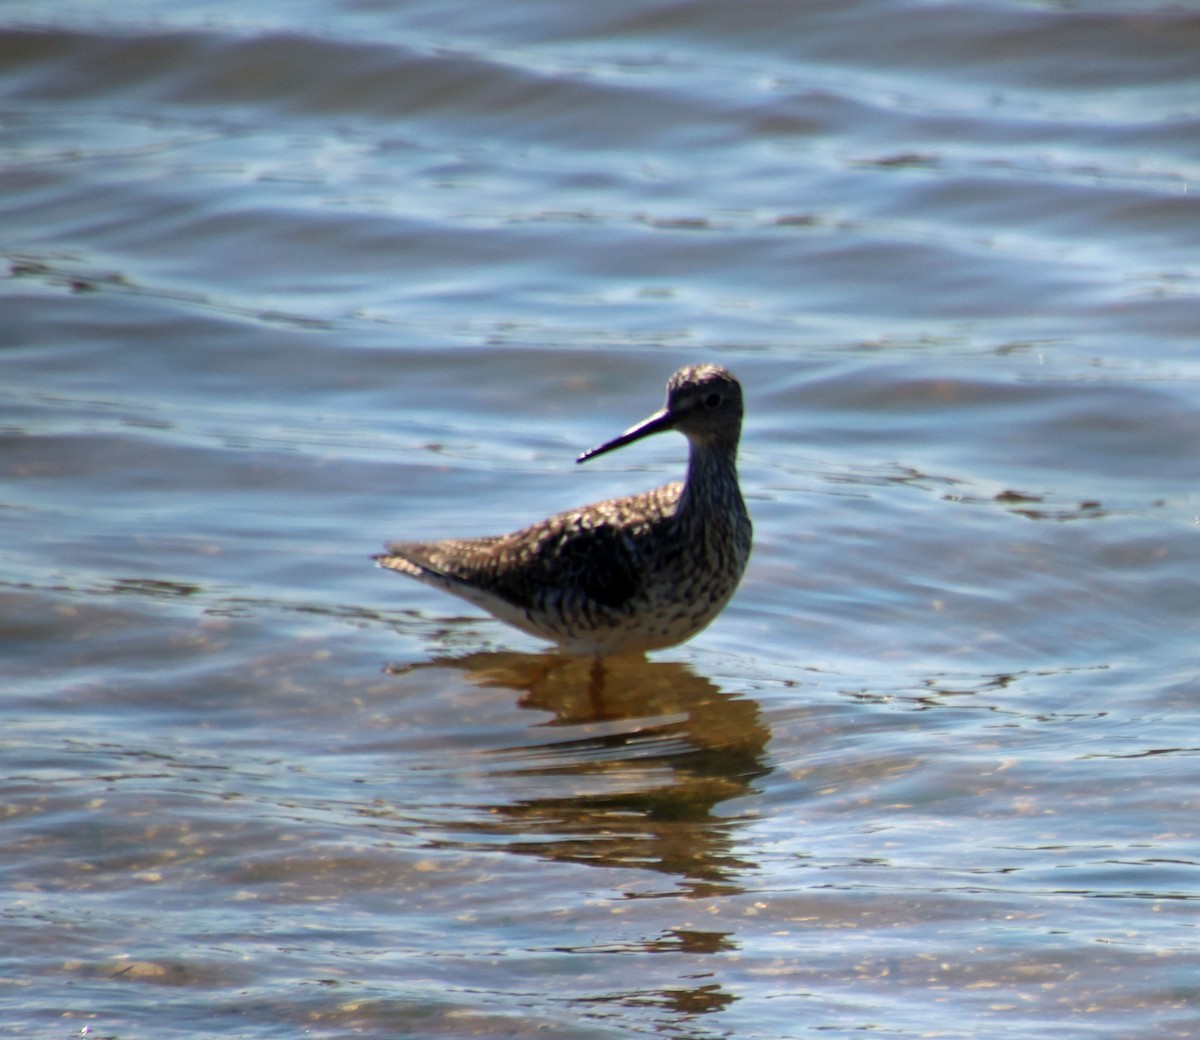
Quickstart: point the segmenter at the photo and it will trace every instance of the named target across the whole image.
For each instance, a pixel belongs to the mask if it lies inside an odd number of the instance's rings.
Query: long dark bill
[[[674,428],[678,417],[664,408],[626,431],[617,437],[599,446],[584,452],[577,457],[576,462],[581,463],[589,459],[622,447],[642,438]]]

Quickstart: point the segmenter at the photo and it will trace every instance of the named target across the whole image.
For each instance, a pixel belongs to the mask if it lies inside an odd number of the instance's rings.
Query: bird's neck
[[[737,445],[717,442],[689,442],[689,463],[679,506],[680,513],[708,513],[714,510],[724,512],[730,509],[743,508],[738,482],[736,458]]]

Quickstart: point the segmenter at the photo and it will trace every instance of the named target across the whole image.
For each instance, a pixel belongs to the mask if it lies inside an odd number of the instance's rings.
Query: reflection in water
[[[649,1006],[663,1008],[678,1016],[691,1016],[716,1012],[724,1010],[737,998],[715,983],[708,983],[689,988],[683,987],[660,990],[597,996],[575,1002],[590,1007],[616,1003],[626,1007]]]
[[[743,820],[714,813],[721,802],[753,792],[752,782],[771,771],[764,761],[768,732],[755,702],[727,694],[683,664],[630,657],[607,659],[598,671],[591,660],[515,653],[477,653],[455,658],[440,658],[415,667],[460,668],[474,684],[518,690],[520,707],[549,712],[548,727],[573,727],[572,736],[493,751],[497,776],[515,780],[537,779],[538,794],[482,807],[486,812],[454,829],[478,836],[478,846],[598,866],[648,869],[681,877],[692,895],[737,891],[730,881],[755,865],[737,854],[736,833]],[[455,840],[454,845],[474,847],[476,842]]]
[[[458,657],[441,657],[414,667],[458,670],[474,685],[516,691],[520,707],[549,715],[530,732],[551,738],[485,752],[494,795],[467,817],[444,822],[445,835],[430,844],[443,849],[502,851],[559,862],[649,872],[675,879],[667,894],[706,899],[741,892],[737,878],[758,866],[743,855],[745,817],[717,814],[721,802],[754,793],[754,782],[770,773],[765,750],[770,735],[756,702],[728,694],[684,664],[632,657],[607,659],[599,669],[590,660],[546,655],[480,652]],[[739,950],[735,933],[673,925],[607,942],[555,945],[556,952],[581,956],[658,954],[708,966],[664,986],[658,974],[620,972],[603,990],[570,998],[581,1014],[607,1021],[617,1008],[657,1010],[695,1030],[698,1017],[724,1011],[739,998],[719,977],[710,957]],[[660,886],[624,887],[623,898],[655,899],[663,894]]]
[[[694,980],[694,985],[652,987],[644,985],[617,988],[576,998],[572,1002],[584,1014],[607,1018],[605,1007],[654,1008],[668,1012],[671,1016],[673,1036],[676,1029],[686,1029],[681,1035],[695,1036],[708,1035],[695,1031],[698,1016],[724,1011],[740,998],[718,979],[716,963],[705,959],[711,956],[738,952],[738,945],[732,932],[671,928],[657,937],[631,942],[584,946],[560,946],[563,953],[636,955],[651,953],[700,958],[706,969],[694,974],[686,972],[684,977]]]

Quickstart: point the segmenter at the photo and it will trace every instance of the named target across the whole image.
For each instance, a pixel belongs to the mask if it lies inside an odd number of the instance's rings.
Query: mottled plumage
[[[666,407],[615,439],[580,456],[578,462],[658,432],[676,428],[689,439],[689,463],[685,481],[563,512],[514,533],[491,537],[388,544],[386,553],[375,557],[380,566],[401,572],[464,598],[523,631],[555,643],[568,652],[599,656],[652,650],[680,643],[704,628],[723,609],[739,583],[751,549],[751,523],[738,486],[736,460],[743,410],[740,384],[725,370],[713,364],[679,369],[668,382]]]

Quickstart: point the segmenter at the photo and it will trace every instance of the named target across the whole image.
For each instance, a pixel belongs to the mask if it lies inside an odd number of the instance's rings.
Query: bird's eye
[[[722,394],[715,392],[708,394],[704,400],[704,404],[707,409],[713,410],[719,407],[723,401]]]

